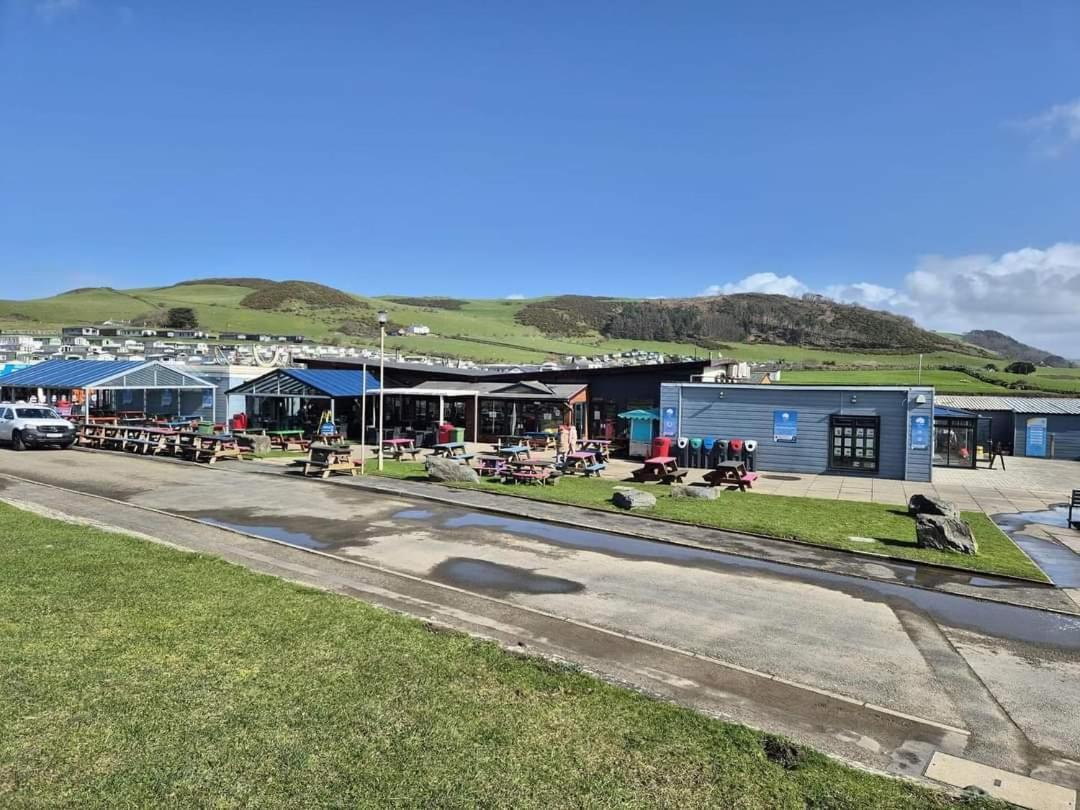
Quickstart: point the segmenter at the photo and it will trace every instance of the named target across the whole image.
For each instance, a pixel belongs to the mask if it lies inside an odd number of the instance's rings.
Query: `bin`
[[[725,461],[727,457],[727,450],[728,442],[723,439],[717,439],[714,446],[714,451],[710,462],[710,466],[715,468],[719,463]]]
[[[743,447],[743,440],[739,439],[730,439],[728,447],[728,459],[734,461],[742,461]]]
[[[672,441],[670,437],[657,437],[652,440],[651,457],[665,457],[671,455],[671,447]]]
[[[452,441],[452,431],[454,430],[454,426],[450,423],[440,423],[437,428],[437,443],[442,444],[448,443]]]
[[[743,457],[749,471],[755,471],[757,443],[755,440],[747,440],[744,446]]]
[[[690,438],[690,453],[688,466],[697,468],[703,466],[702,461],[702,450],[703,442],[701,438]]]
[[[677,463],[679,467],[685,468],[689,466],[689,459],[690,451],[688,438],[680,436],[676,441],[676,453]]]
[[[456,428],[456,427],[451,430],[452,437],[451,441],[458,443],[465,443],[466,429],[464,428]]]

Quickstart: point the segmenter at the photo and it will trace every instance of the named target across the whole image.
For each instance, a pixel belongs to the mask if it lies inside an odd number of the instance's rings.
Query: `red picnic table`
[[[665,483],[672,483],[680,481],[685,477],[687,473],[678,469],[676,457],[666,456],[656,456],[644,460],[642,467],[632,472],[632,476],[635,481],[646,482],[659,481]]]
[[[409,453],[414,460],[419,451],[415,445],[414,438],[392,438],[383,440],[382,445],[383,453],[399,460],[405,453]]]

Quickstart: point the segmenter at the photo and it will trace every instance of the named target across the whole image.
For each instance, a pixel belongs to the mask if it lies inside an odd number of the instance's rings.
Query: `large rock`
[[[272,450],[271,439],[265,435],[249,434],[238,437],[238,444],[242,447],[249,448],[253,454],[265,454]]]
[[[712,487],[693,486],[685,484],[680,484],[676,483],[671,485],[670,490],[670,496],[674,498],[690,498],[710,500],[716,500],[717,496],[717,490]]]
[[[919,514],[916,518],[917,544],[919,548],[929,548],[948,552],[975,555],[977,551],[977,544],[968,524],[961,520],[939,515]]]
[[[424,462],[429,478],[435,481],[450,482],[478,483],[480,478],[477,472],[466,464],[450,458],[440,457],[427,457]]]
[[[908,508],[909,514],[913,516],[920,515],[933,515],[949,517],[960,521],[960,513],[958,507],[951,502],[937,497],[923,494],[915,494],[909,499]]]
[[[630,510],[651,508],[656,506],[657,501],[654,495],[637,489],[626,487],[617,487],[612,497],[613,504],[621,508]]]

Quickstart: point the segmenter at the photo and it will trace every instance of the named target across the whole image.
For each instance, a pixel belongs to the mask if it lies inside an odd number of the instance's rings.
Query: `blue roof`
[[[374,376],[361,370],[325,369],[303,369],[290,368],[281,370],[282,373],[295,379],[332,397],[362,396],[365,391],[378,390],[379,384]],[[367,379],[364,383],[365,374]]]
[[[147,364],[146,361],[114,361],[68,360],[59,359],[41,362],[4,376],[1,384],[6,387],[73,389],[92,387],[97,383],[131,371]]]

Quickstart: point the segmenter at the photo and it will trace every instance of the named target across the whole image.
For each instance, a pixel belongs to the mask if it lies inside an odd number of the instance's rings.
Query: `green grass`
[[[1038,390],[1023,392],[1029,394],[1033,393],[1037,394],[1039,390],[1051,393],[1060,393],[1075,394],[1080,393],[1080,369],[1046,368],[1039,367],[1034,374],[1025,375],[1011,374],[1003,372],[983,372],[989,376],[1004,383],[1022,382]]]
[[[216,560],[89,528],[49,520],[0,504],[0,803],[5,807],[248,807],[527,807],[908,808],[1001,807],[988,801],[960,802],[941,793],[845,767],[811,750],[799,749],[790,769],[768,759],[763,734],[638,695],[562,667],[515,656],[458,634],[434,632],[419,623],[344,597],[305,588]]]
[[[833,370],[783,371],[781,381],[785,384],[830,385],[918,385],[920,380],[918,369],[890,368],[869,370]],[[921,385],[933,385],[938,393],[973,394],[1003,394],[1009,392],[1003,387],[984,382],[961,372],[936,369],[924,369],[921,374]]]
[[[984,513],[963,512],[979,545],[979,553],[973,557],[920,548],[916,546],[915,523],[902,506],[853,501],[770,495],[721,490],[715,501],[670,498],[666,486],[638,485],[657,496],[657,506],[647,514],[636,512],[635,516],[672,520],[696,525],[764,535],[829,547],[889,556],[919,562],[953,566],[979,572],[1002,574],[1047,582],[1048,578]],[[620,511],[609,502],[614,488],[624,482],[566,475],[554,486],[529,486],[486,480],[477,485],[459,485],[507,495],[616,511]],[[385,461],[382,476],[426,480],[423,463]],[[852,536],[872,539],[868,542],[850,540]]]

